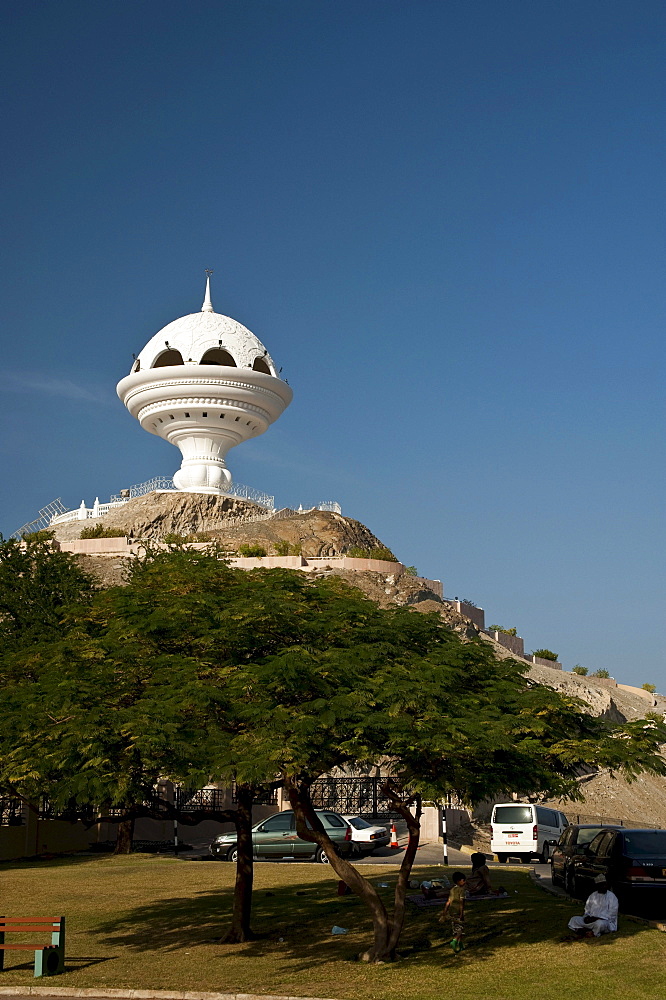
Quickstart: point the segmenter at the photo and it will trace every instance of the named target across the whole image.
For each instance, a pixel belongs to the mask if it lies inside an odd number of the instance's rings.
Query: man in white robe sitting
[[[617,931],[617,923],[619,903],[615,894],[609,890],[607,880],[602,874],[594,879],[595,890],[588,898],[585,905],[584,916],[575,916],[570,919],[568,927],[579,937],[598,937],[603,934]]]

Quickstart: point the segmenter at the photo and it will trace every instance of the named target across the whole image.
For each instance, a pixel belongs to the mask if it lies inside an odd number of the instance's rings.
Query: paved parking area
[[[404,845],[406,838],[400,838],[402,846],[398,849],[383,848],[361,858],[353,859],[355,864],[366,865],[400,865],[404,854]],[[425,843],[418,848],[415,864],[422,865],[443,864],[443,848],[441,844]],[[204,861],[213,860],[208,850],[208,841],[192,844],[192,849],[180,853],[179,856],[187,860]],[[470,863],[469,855],[450,848],[449,853],[449,864],[469,867]],[[295,862],[287,859],[275,863],[290,864]]]

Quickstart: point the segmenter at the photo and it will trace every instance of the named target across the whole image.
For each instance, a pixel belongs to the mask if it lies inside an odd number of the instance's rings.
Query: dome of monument
[[[201,311],[183,316],[171,322],[152,337],[138,356],[132,368],[132,372],[161,367],[185,365],[217,365],[241,368],[248,368],[271,375],[277,374],[273,361],[261,342],[249,329],[230,317],[214,312],[210,296],[210,286],[208,280],[205,299]]]
[[[291,402],[292,390],[280,375],[267,351],[251,331],[229,317],[215,313],[210,297],[210,281],[208,277],[202,311],[184,316],[170,323],[154,335],[135,360],[131,372],[118,383],[117,392],[123,403],[144,429],[176,446],[182,453],[181,467],[172,478],[175,488],[182,491],[220,494],[229,493],[233,480],[224,460],[230,449],[265,432]]]

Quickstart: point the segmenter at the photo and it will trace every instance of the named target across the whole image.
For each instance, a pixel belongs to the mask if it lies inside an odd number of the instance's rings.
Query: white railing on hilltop
[[[23,536],[27,534],[31,534],[47,528],[52,522],[54,517],[67,510],[59,497],[45,506],[45,508],[40,509],[38,518],[25,524],[14,532],[9,537],[20,541]]]
[[[175,489],[172,478],[160,476],[157,476],[145,482],[131,486],[128,490],[125,490],[120,494],[111,495],[110,502],[121,503],[127,502],[130,499],[155,491],[171,491]]]
[[[330,512],[334,512],[340,514],[342,513],[342,509],[340,504],[335,501],[322,501],[317,505],[316,509],[323,511]]]
[[[252,487],[237,483],[233,483],[229,495],[236,498],[245,499],[258,504],[270,511],[275,511],[275,497],[264,493]]]
[[[155,477],[145,482],[131,487],[120,494],[112,495],[111,502],[125,502],[130,499],[155,491],[176,491],[171,477]],[[245,499],[258,504],[269,510],[273,510],[275,505],[274,497],[252,487],[239,483],[233,483],[230,492],[226,495],[232,498]]]

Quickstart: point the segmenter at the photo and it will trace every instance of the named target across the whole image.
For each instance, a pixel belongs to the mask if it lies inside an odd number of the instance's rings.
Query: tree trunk
[[[236,788],[237,806],[235,817],[238,852],[231,927],[223,939],[222,943],[241,943],[252,939],[253,935],[250,927],[252,900],[253,876],[252,811],[254,797],[254,789],[252,785],[238,784]]]
[[[401,865],[395,896],[394,916],[391,920],[383,902],[370,882],[359,873],[357,869],[346,860],[336,854],[335,846],[323,829],[312,806],[309,791],[309,783],[287,777],[284,782],[295,815],[298,835],[303,839],[316,843],[326,851],[333,871],[359,896],[369,909],[373,920],[373,946],[359,957],[364,961],[381,963],[395,960],[397,946],[402,929],[404,919],[406,891],[419,840],[420,824],[420,801],[417,801],[417,813],[415,818],[397,795],[392,793],[395,805],[408,822],[410,833],[410,840]]]
[[[422,812],[421,795],[412,796],[417,808],[413,814],[406,803],[398,799],[389,786],[385,785],[382,790],[391,797],[394,809],[400,813],[407,822],[409,834],[408,844],[400,868],[394,896],[394,905],[391,930],[389,935],[388,952],[394,956],[403,928],[406,904],[406,896],[409,880],[420,838],[420,819]]]
[[[113,854],[130,854],[131,852],[135,821],[134,814],[126,813],[122,820],[118,824],[116,845]]]

